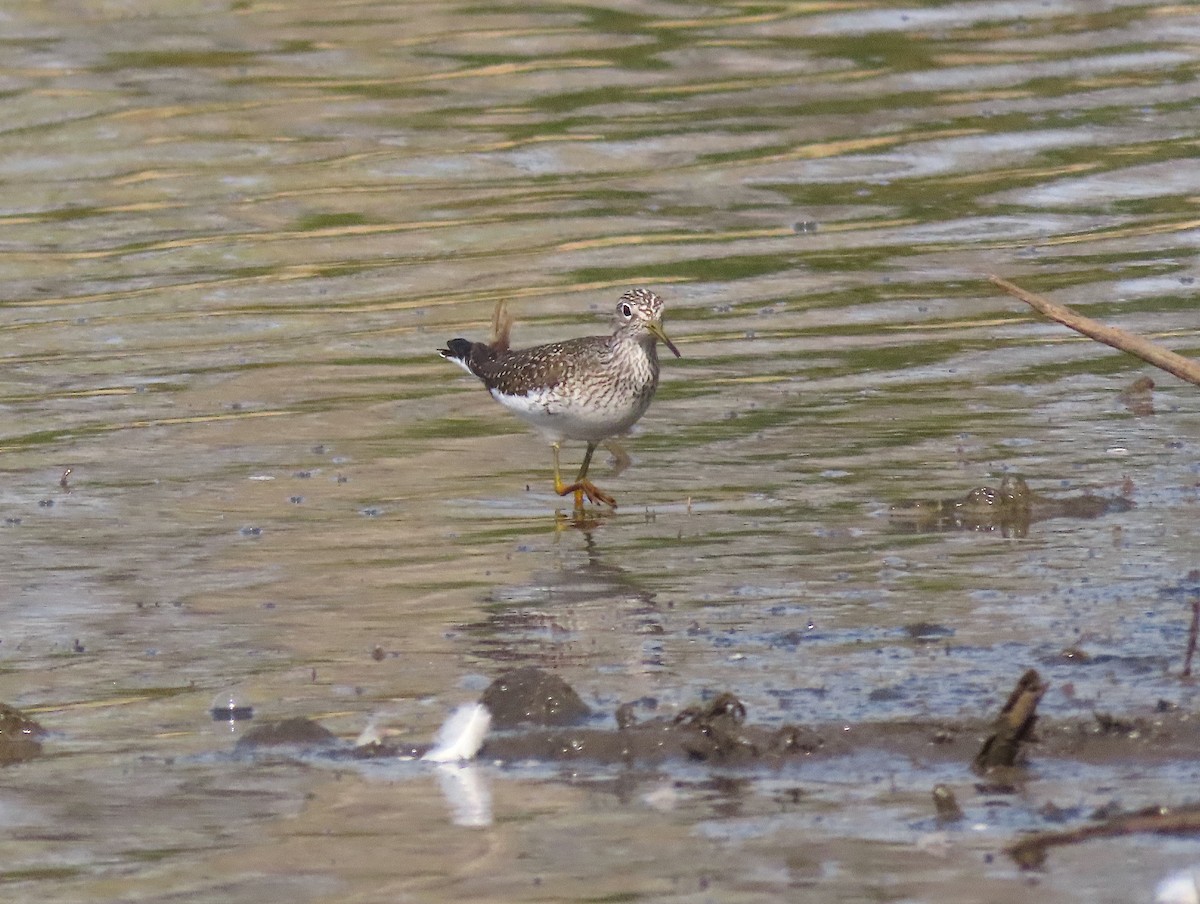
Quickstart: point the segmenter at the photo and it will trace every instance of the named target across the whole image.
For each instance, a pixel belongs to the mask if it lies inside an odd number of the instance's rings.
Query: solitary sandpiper
[[[582,509],[583,499],[616,508],[615,499],[586,478],[597,445],[627,430],[645,413],[656,390],[659,373],[657,342],[662,341],[677,358],[681,354],[665,333],[662,323],[663,302],[654,292],[637,287],[623,294],[617,303],[612,335],[579,338],[521,349],[509,348],[510,323],[502,303],[497,305],[491,342],[474,342],[461,338],[450,340],[440,354],[479,378],[497,401],[541,431],[550,442],[553,453],[555,490],[560,495],[574,494],[575,509]],[[587,442],[586,451],[575,482],[566,485],[560,476],[559,445],[567,439]]]

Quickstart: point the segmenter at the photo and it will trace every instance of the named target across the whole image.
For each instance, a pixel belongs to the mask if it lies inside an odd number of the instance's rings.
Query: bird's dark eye
[[[631,306],[627,303],[622,303],[620,307],[620,312],[622,317],[626,319],[630,319],[633,313]]]

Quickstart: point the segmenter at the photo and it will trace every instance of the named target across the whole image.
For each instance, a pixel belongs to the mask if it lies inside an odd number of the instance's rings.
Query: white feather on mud
[[[442,763],[468,761],[474,758],[480,749],[491,724],[491,713],[487,707],[478,703],[459,706],[443,724],[438,733],[436,744],[421,758],[426,761]]]

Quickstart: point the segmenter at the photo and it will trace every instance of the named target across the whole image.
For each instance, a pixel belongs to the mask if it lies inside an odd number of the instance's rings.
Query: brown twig
[[[1083,841],[1094,838],[1113,837],[1136,833],[1147,833],[1177,835],[1192,835],[1200,833],[1200,809],[1195,804],[1170,809],[1154,807],[1137,812],[1119,815],[1105,822],[1066,831],[1037,833],[1020,840],[1006,850],[1022,869],[1036,869],[1043,865],[1049,848]]]
[[[1022,288],[996,275],[989,275],[989,280],[995,285],[1028,304],[1046,316],[1086,336],[1140,358],[1150,364],[1193,384],[1200,385],[1200,362],[1180,355],[1138,335],[1122,329],[1108,326],[1079,314],[1068,308]]]
[[[1197,643],[1200,638],[1200,598],[1192,602],[1192,616],[1185,659],[1182,676],[1186,678],[1191,676],[1193,658],[1197,647]]]

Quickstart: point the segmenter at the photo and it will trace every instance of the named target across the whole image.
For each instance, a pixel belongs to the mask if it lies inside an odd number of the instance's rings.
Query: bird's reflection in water
[[[645,588],[627,569],[610,563],[599,539],[602,526],[613,516],[586,510],[567,519],[561,516],[556,567],[535,572],[527,584],[496,588],[483,600],[484,619],[465,628],[473,637],[472,653],[502,665],[528,664],[551,668],[581,664],[636,673],[652,672],[664,667],[662,642],[668,610],[659,603],[654,592]]]

